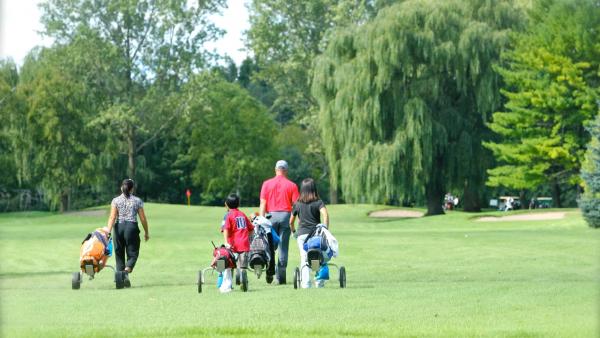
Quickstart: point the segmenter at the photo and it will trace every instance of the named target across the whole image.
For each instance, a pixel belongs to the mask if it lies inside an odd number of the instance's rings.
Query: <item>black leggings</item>
[[[140,231],[137,222],[130,222],[126,221],[124,222],[117,222],[114,227],[114,243],[116,266],[117,271],[123,271],[127,266],[132,271],[138,258],[140,245]],[[125,252],[127,255],[127,260],[125,263]]]

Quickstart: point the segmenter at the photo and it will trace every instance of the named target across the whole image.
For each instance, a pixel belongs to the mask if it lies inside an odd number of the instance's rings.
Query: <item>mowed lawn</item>
[[[142,244],[140,260],[131,278],[132,289],[115,290],[112,270],[103,270],[94,281],[84,280],[80,290],[71,290],[71,273],[77,271],[80,243],[86,233],[105,224],[107,207],[95,212],[60,215],[48,213],[20,213],[0,214],[0,335],[4,337],[205,336],[255,336],[259,337],[302,336],[425,336],[598,337],[600,333],[600,230],[589,229],[576,209],[568,210],[566,219],[543,221],[497,222],[474,222],[472,213],[452,212],[446,215],[416,219],[372,219],[367,213],[382,206],[354,205],[329,206],[332,233],[339,239],[341,255],[335,262],[347,266],[347,289],[340,289],[333,268],[332,279],[324,289],[294,290],[291,284],[293,269],[299,262],[298,248],[291,242],[288,285],[269,285],[250,274],[250,291],[244,294],[239,288],[222,296],[215,287],[216,275],[209,275],[203,294],[198,294],[196,284],[198,270],[207,266],[211,259],[211,241],[222,242],[219,230],[224,208],[147,204],[145,208],[151,227],[151,241]]]

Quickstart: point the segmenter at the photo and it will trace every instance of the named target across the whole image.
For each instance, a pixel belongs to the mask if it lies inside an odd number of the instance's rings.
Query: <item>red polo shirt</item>
[[[237,209],[230,209],[223,220],[222,231],[227,228],[228,232],[228,242],[231,246],[234,252],[247,252],[250,250],[249,233],[253,231],[254,227],[246,215]]]
[[[278,175],[264,182],[261,189],[260,198],[266,200],[266,212],[291,212],[293,205],[299,196],[298,188],[295,183],[294,183],[282,175]]]

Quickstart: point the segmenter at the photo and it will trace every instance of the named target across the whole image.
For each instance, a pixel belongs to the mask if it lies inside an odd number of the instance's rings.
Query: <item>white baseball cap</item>
[[[275,169],[289,170],[288,169],[288,163],[284,160],[280,160],[276,162]]]

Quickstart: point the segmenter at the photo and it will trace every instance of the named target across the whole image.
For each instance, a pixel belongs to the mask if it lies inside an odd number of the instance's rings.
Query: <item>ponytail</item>
[[[134,181],[131,179],[125,179],[122,183],[121,190],[123,194],[127,197],[130,197],[132,191],[134,186]]]

